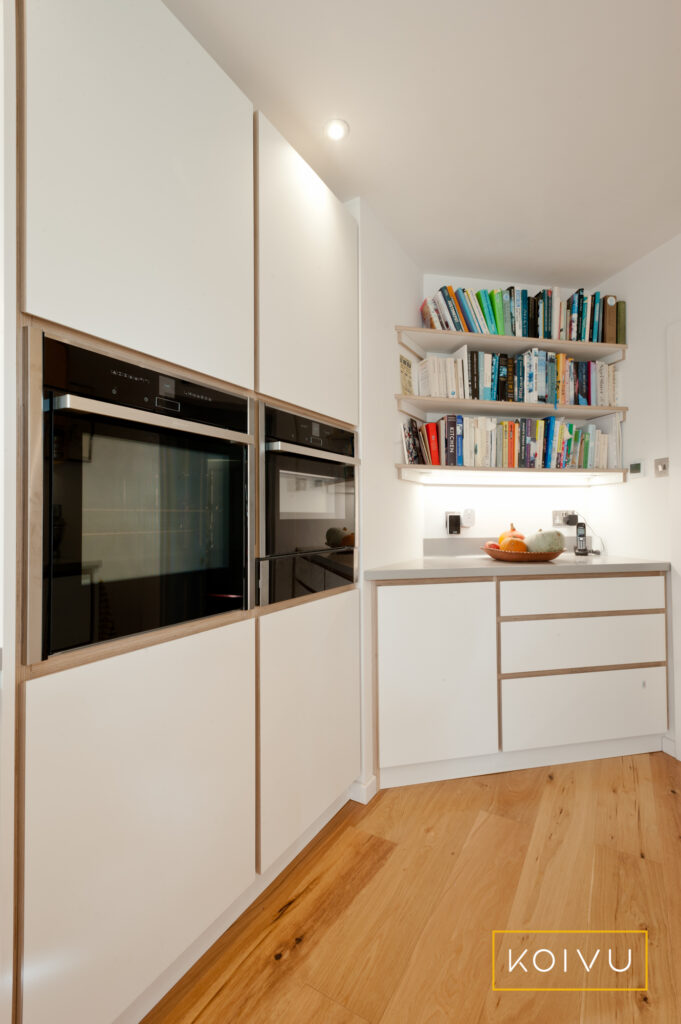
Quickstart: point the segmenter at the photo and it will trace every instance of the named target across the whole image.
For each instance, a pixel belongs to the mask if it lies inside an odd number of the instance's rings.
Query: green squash
[[[536,553],[542,553],[560,551],[565,550],[565,537],[560,531],[554,530],[542,531],[541,529],[536,533],[528,537],[527,536],[525,541],[529,552]]]

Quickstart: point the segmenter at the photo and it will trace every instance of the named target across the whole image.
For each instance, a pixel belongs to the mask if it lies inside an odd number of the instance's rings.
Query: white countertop
[[[625,572],[664,572],[670,570],[670,563],[609,555],[576,556],[571,552],[565,552],[552,561],[543,563],[512,563],[495,560],[483,554],[442,557],[426,557],[365,570],[364,578],[369,580],[420,579],[435,579],[482,576],[513,576]]]

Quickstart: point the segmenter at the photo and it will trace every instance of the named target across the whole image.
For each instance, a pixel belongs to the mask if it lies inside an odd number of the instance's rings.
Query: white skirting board
[[[350,799],[364,805],[368,804],[376,794],[378,790],[378,781],[376,775],[372,775],[368,780],[364,781],[357,779],[351,786],[349,792]]]
[[[379,784],[381,789],[517,770],[644,753],[665,749],[662,735],[655,735],[536,749],[531,751],[501,752],[494,754],[413,765],[407,765],[381,769],[379,777]]]
[[[258,876],[253,884],[177,960],[111,1024],[137,1024],[163,997],[217,940],[231,926],[341,809],[351,799],[358,799],[349,791],[336,800],[290,848],[263,874]]]
[[[675,741],[673,737],[669,736],[662,736],[662,750],[666,753],[678,760]]]

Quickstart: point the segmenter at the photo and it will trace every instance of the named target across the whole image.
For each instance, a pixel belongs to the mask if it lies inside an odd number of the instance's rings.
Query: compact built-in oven
[[[351,431],[269,406],[260,409],[261,462],[260,473],[260,557],[258,561],[259,603],[265,605],[340,587],[355,582],[357,578],[356,522],[357,504],[355,434]]]
[[[253,606],[252,536],[248,524],[254,489],[252,407],[250,399],[145,368],[49,337],[32,328],[28,333],[30,395],[28,406],[29,458],[28,610],[26,653],[29,664],[73,648]]]

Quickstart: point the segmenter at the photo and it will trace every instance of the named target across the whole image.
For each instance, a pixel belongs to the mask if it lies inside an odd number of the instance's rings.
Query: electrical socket
[[[568,516],[577,515],[573,510],[553,510],[552,515],[552,525],[556,527],[566,526],[566,520]]]
[[[474,509],[466,508],[463,512],[462,521],[462,525],[467,528],[473,527],[475,523],[475,513]]]

